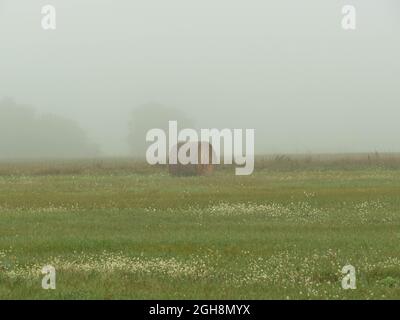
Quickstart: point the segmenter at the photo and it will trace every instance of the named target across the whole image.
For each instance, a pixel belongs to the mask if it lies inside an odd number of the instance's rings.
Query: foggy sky
[[[128,154],[128,124],[133,108],[149,103],[157,103],[182,110],[201,128],[256,128],[256,153],[328,152],[400,152],[400,124],[400,5],[397,0],[354,0],[350,1],[292,0],[113,0],[0,0],[0,97],[11,97],[20,103],[34,106],[40,113],[50,113],[76,120],[106,155]],[[341,9],[346,3],[357,7],[357,31],[343,31],[341,27]],[[44,31],[41,27],[41,6],[53,4],[57,10],[57,31]]]

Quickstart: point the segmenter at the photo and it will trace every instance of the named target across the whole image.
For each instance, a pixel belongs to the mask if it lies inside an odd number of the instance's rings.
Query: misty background
[[[0,0],[0,157],[57,157],[142,155],[145,128],[165,127],[168,120],[177,120],[182,125],[198,128],[256,128],[256,153],[390,152],[400,152],[400,40],[400,3],[396,0],[354,0],[350,1],[290,0],[167,0],[84,0]],[[41,7],[48,4],[54,5],[57,11],[57,31],[44,31],[41,27]],[[357,31],[344,31],[341,27],[342,5],[353,4],[357,10]]]

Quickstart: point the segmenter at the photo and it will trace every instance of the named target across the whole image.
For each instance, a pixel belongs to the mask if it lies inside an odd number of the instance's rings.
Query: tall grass
[[[154,166],[148,165],[144,159],[132,158],[98,158],[96,159],[67,159],[19,160],[0,160],[0,176],[21,175],[43,176],[50,175],[115,174],[130,174],[135,173],[139,174],[167,172],[166,166],[160,165]],[[285,171],[302,170],[340,170],[367,169],[400,169],[400,154],[394,153],[367,153],[365,154],[311,154],[307,155],[303,154],[293,155],[264,155],[256,156],[255,161],[255,170]],[[217,165],[217,170],[233,170],[235,166],[229,165]]]

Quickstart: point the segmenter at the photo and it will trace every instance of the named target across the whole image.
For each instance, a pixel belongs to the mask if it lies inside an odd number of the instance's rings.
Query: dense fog
[[[374,0],[332,1],[310,0],[299,1],[239,0],[84,0],[0,0],[0,158],[127,156],[144,156],[146,130],[156,127],[165,128],[168,120],[177,120],[181,127],[206,128],[255,128],[256,153],[399,152],[400,119],[400,3],[396,0]],[[57,30],[42,30],[42,6],[51,4],[56,10]],[[343,16],[341,7],[351,3],[356,9],[356,30],[343,30],[341,23]]]

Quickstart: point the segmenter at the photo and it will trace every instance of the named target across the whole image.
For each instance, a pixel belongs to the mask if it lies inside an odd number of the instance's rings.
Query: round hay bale
[[[193,158],[197,159],[197,163],[182,164],[179,160],[177,155],[180,150],[180,148],[186,144],[185,142],[180,142],[173,147],[169,156],[169,159],[174,158],[178,159],[176,164],[169,164],[169,173],[174,176],[196,176],[209,175],[213,173],[214,169],[214,164],[211,163],[216,156],[211,144],[207,142],[191,142],[185,146],[188,148],[186,155]],[[196,153],[192,156],[189,152],[193,149]]]

